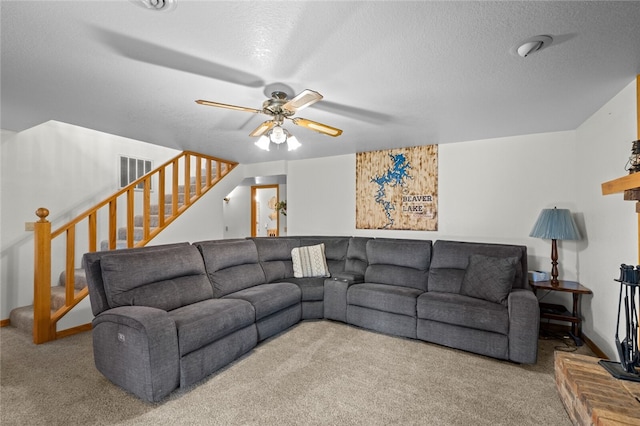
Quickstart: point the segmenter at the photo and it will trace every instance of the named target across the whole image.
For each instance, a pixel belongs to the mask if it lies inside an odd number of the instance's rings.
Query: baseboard
[[[9,326],[10,324],[10,319],[2,319],[4,320],[0,320],[0,327],[2,327]]]
[[[607,355],[586,335],[583,332],[580,337],[583,341],[585,345],[591,349],[597,357],[607,360],[609,359]],[[564,325],[552,323],[545,323],[544,327],[551,330],[558,331],[565,333],[569,333],[572,327]]]
[[[82,325],[63,330],[56,333],[56,339],[62,338],[77,334],[84,332],[89,331],[93,328],[91,323],[87,323]]]
[[[593,351],[596,356],[605,360],[609,360],[609,357],[591,340],[583,333],[582,338],[586,345]]]

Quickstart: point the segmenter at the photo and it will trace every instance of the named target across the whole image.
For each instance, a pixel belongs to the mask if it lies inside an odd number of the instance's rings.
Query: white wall
[[[350,155],[295,161],[288,163],[288,235],[318,234],[323,235],[352,235],[428,239],[447,239],[522,244],[528,247],[529,269],[550,270],[551,241],[528,237],[541,208],[570,208],[585,238],[581,241],[558,241],[560,279],[577,280],[593,290],[594,294],[581,298],[585,334],[611,357],[616,358],[613,337],[617,312],[617,296],[619,287],[611,280],[617,276],[620,263],[633,263],[637,261],[638,228],[634,202],[622,201],[622,195],[603,197],[600,191],[600,183],[625,174],[623,167],[629,155],[632,141],[636,139],[635,80],[577,130],[439,145],[439,231],[355,230],[355,155]],[[568,295],[550,293],[545,296],[545,301],[572,306]]]
[[[532,261],[536,262],[539,255],[546,261],[547,247],[550,256],[550,242],[533,240],[528,235],[541,209],[554,206],[574,208],[572,190],[575,163],[566,164],[566,158],[573,154],[575,147],[574,131],[553,133],[440,145],[438,162],[439,172],[439,218],[438,231],[355,230],[355,155],[348,155],[290,162],[288,167],[289,235],[311,234],[376,236],[425,239],[461,239],[471,241],[500,242],[530,245]]]
[[[225,228],[224,235],[224,239],[241,238],[251,236],[251,186],[243,185],[235,188],[228,194],[229,202],[223,204],[223,220]]]
[[[119,174],[119,155],[151,159],[156,166],[176,155],[179,151],[58,122],[51,121],[16,134],[3,131],[1,150],[1,173],[0,177],[2,214],[0,224],[1,269],[0,282],[0,318],[7,319],[11,309],[20,306],[31,305],[33,298],[33,233],[25,231],[25,222],[36,222],[35,210],[45,206],[50,212],[49,219],[54,229],[117,190]],[[53,279],[56,280],[63,267],[55,264],[52,268]]]
[[[614,338],[620,285],[612,280],[618,277],[621,263],[638,264],[638,216],[635,212],[635,201],[624,201],[623,194],[602,195],[601,183],[626,175],[624,167],[631,152],[632,141],[637,140],[636,82],[634,81],[577,129],[577,149],[574,161],[579,164],[578,172],[577,201],[583,215],[581,228],[586,230],[586,238],[580,242],[579,271],[579,281],[592,290],[594,295],[583,297],[582,306],[584,321],[583,331],[613,359],[618,360],[614,347]]]

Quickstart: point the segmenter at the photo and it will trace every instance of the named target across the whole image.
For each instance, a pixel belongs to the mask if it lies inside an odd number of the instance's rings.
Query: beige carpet
[[[557,394],[553,371],[553,351],[562,342],[551,340],[540,340],[539,361],[534,366],[517,365],[422,342],[387,336],[328,321],[307,321],[260,345],[246,356],[189,389],[176,391],[160,404],[144,403],[109,382],[94,367],[90,332],[42,345],[33,345],[28,337],[10,326],[0,329],[1,343],[0,351],[1,363],[0,424],[5,425],[90,425],[95,424],[174,425],[178,424],[263,425],[298,425],[302,424],[367,425],[405,424],[426,425],[571,425]],[[585,346],[578,352],[591,354]]]

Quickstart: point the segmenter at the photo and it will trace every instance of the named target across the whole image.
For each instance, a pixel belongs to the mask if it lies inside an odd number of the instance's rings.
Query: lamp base
[[[558,261],[557,240],[552,238],[552,245],[551,258],[552,262],[551,277],[551,286],[555,287],[559,286],[558,275]]]

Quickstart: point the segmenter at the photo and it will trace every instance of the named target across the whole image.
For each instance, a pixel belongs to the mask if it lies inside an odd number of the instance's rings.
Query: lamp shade
[[[571,215],[570,210],[553,208],[554,209],[543,209],[540,214],[529,236],[543,239],[568,240],[578,240],[581,238],[580,233]]]

